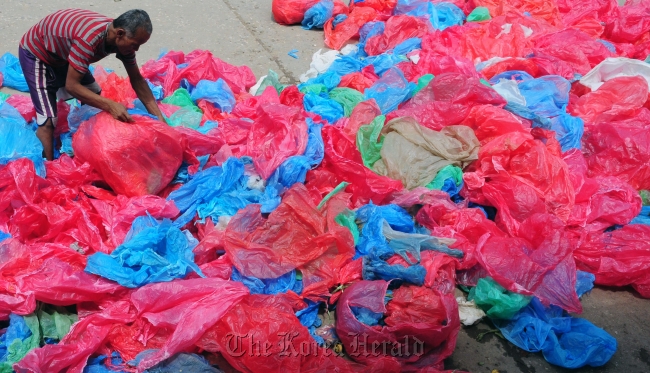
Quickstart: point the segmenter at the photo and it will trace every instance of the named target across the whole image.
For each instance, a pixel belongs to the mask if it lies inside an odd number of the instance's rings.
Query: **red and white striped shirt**
[[[115,50],[106,49],[105,41],[110,23],[112,19],[91,11],[79,9],[63,9],[47,16],[27,31],[21,39],[20,46],[47,64],[53,66],[63,66],[69,63],[76,70],[82,73],[86,73],[90,64],[98,61],[112,53],[116,53],[117,58],[130,65],[136,65],[135,53],[124,57]]]

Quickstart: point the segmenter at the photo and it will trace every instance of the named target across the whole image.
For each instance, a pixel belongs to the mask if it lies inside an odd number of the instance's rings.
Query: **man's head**
[[[134,9],[124,13],[114,20],[112,24],[115,31],[115,44],[120,54],[127,55],[138,50],[140,46],[148,41],[152,32],[152,24],[148,14],[144,10]]]

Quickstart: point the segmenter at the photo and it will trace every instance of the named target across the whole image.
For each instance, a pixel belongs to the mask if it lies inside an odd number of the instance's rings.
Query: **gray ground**
[[[114,17],[131,8],[142,8],[149,12],[154,24],[154,35],[138,54],[139,64],[158,56],[161,49],[191,51],[195,49],[209,49],[221,58],[233,64],[250,66],[258,78],[270,69],[277,72],[285,83],[295,82],[300,74],[307,70],[313,53],[324,46],[322,31],[304,31],[299,27],[288,27],[277,25],[272,21],[270,0],[78,0],[74,2],[59,0],[2,0],[0,7],[0,54],[9,51],[15,54],[22,34],[42,17],[58,8],[79,7],[93,10]],[[584,317],[601,327],[618,339],[619,348],[611,361],[604,367],[579,369],[574,372],[616,372],[633,373],[650,372],[650,301],[642,299],[630,289],[597,289],[583,298]],[[488,321],[474,326],[463,328],[459,335],[456,351],[446,362],[446,369],[459,369],[475,372],[490,372],[495,369],[502,373],[516,373],[567,372],[545,362],[541,354],[530,354],[491,334],[477,341],[476,336],[493,328]],[[104,66],[123,72],[119,61],[112,57],[100,62]],[[293,49],[299,49],[299,59],[294,59],[286,54]]]

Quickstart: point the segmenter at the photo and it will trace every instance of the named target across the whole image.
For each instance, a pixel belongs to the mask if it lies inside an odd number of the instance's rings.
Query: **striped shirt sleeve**
[[[93,47],[86,42],[81,39],[77,39],[72,43],[68,59],[68,61],[72,67],[80,73],[85,74],[88,70],[93,54]]]

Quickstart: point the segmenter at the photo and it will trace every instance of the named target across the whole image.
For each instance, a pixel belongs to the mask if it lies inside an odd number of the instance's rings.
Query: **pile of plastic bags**
[[[650,206],[650,154],[648,90],[650,67],[643,61],[650,52],[650,4],[642,1],[619,6],[614,1],[496,1],[354,0],[348,5],[336,0],[273,0],[273,14],[278,23],[323,29],[328,52],[317,51],[299,85],[283,85],[274,71],[256,81],[250,68],[230,65],[206,51],[170,52],[141,66],[167,122],[149,116],[126,79],[99,67],[93,71],[104,96],[127,105],[136,123],[127,125],[74,100],[59,103],[55,161],[43,162],[41,145],[34,133],[34,109],[27,96],[0,94],[0,320],[0,368],[1,372],[220,371],[217,367],[247,371],[438,372],[453,352],[460,326],[486,315],[510,342],[530,352],[541,352],[550,363],[569,368],[604,365],[616,351],[616,339],[595,325],[567,313],[581,313],[580,297],[595,285],[632,286],[642,297],[650,298]],[[5,86],[26,90],[16,57],[7,54],[0,59],[0,72]],[[457,286],[469,293],[456,299]]]

